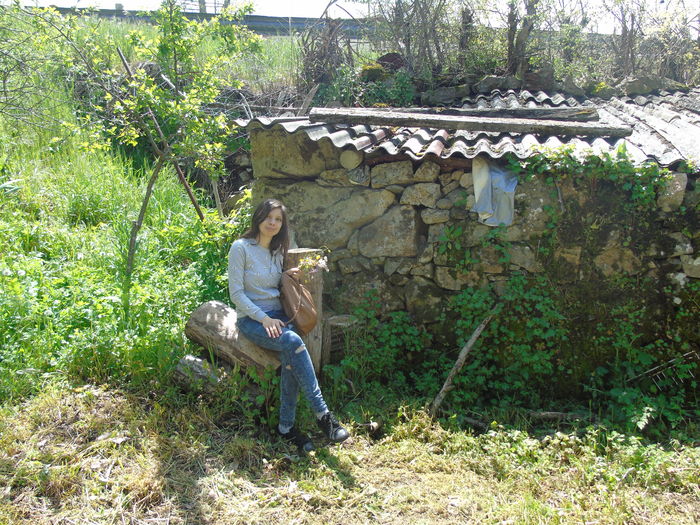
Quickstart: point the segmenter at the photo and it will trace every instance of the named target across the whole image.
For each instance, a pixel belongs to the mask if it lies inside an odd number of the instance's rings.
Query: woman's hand
[[[293,277],[299,279],[301,276],[302,271],[299,267],[294,267],[287,270],[287,272]]]
[[[282,334],[282,330],[285,325],[282,320],[272,318],[267,316],[262,320],[262,324],[266,331],[269,337],[274,338],[278,337]]]

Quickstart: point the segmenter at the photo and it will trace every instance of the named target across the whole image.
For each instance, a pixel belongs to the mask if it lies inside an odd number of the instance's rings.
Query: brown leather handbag
[[[281,301],[283,308],[291,323],[293,322],[297,331],[302,335],[306,335],[316,326],[318,317],[317,311],[310,292],[297,278],[290,274],[289,270],[282,273],[280,285]]]

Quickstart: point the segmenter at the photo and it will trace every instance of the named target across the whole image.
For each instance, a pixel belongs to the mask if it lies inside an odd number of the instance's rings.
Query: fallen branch
[[[454,388],[452,382],[457,373],[461,370],[465,363],[467,356],[483,331],[496,313],[496,307],[494,307],[484,320],[478,325],[467,342],[462,348],[457,359],[442,388],[435,398],[429,410],[431,415],[435,416],[447,393]]]
[[[462,421],[467,424],[474,428],[481,431],[485,431],[489,428],[488,424],[480,420],[466,416],[462,416]]]
[[[552,411],[531,411],[527,413],[531,418],[546,421],[578,420],[591,420],[593,418],[586,414],[582,413],[572,413]]]

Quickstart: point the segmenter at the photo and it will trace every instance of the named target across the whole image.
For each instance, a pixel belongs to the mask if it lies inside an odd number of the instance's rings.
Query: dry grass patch
[[[594,432],[583,437],[556,435],[546,440],[536,440],[524,433],[497,428],[484,435],[447,431],[421,411],[404,410],[380,441],[372,440],[355,427],[351,441],[320,449],[304,458],[289,454],[293,451],[249,427],[222,418],[221,414],[202,401],[165,406],[112,388],[89,386],[73,389],[57,384],[21,406],[6,407],[0,415],[0,523],[128,523],[265,524],[280,522],[307,524],[347,523],[428,524],[475,523],[700,523],[700,492],[698,482],[700,455],[697,449],[676,444],[675,451],[617,436],[600,445]]]

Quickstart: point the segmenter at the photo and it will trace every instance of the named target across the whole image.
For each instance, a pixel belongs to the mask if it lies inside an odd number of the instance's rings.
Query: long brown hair
[[[267,217],[272,210],[276,209],[280,209],[283,221],[281,229],[271,240],[269,248],[272,254],[280,248],[285,261],[286,259],[290,243],[287,210],[281,201],[274,199],[267,199],[259,204],[252,216],[251,225],[250,229],[243,234],[241,238],[253,239],[257,239],[260,232],[260,225]]]

